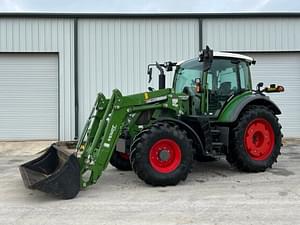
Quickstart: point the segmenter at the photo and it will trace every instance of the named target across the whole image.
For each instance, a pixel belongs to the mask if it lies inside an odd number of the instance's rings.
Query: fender
[[[281,111],[277,105],[267,96],[260,94],[252,94],[248,92],[245,93],[238,96],[237,96],[230,101],[226,104],[221,112],[218,117],[217,122],[228,123],[230,123],[236,121],[244,108],[249,105],[261,105],[269,107],[276,115],[281,114]]]
[[[176,124],[182,129],[184,129],[193,140],[194,144],[199,147],[198,151],[199,149],[203,155],[207,155],[207,154],[204,149],[203,144],[200,138],[193,128],[186,123],[180,120],[174,118],[166,117],[162,117],[157,119],[156,118],[155,122],[158,121],[164,121],[171,122]]]

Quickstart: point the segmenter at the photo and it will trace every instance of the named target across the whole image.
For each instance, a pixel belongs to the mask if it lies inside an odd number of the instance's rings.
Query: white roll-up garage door
[[[1,53],[0,56],[0,140],[50,140],[58,138],[58,56],[54,54],[11,54]]]
[[[285,137],[291,137],[300,138],[300,117],[299,119],[300,111],[300,53],[262,53],[250,54],[245,54],[255,58],[257,64],[251,67],[252,71],[252,78],[253,88],[255,88],[256,84],[261,81],[266,85],[273,83],[280,84],[285,87],[285,92],[273,94],[269,94],[274,102],[277,103],[282,111],[282,115],[278,117],[283,127],[283,132]]]

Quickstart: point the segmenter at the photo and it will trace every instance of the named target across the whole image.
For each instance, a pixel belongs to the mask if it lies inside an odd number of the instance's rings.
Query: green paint
[[[202,113],[204,113],[208,112],[208,104],[207,100],[208,92],[208,85],[207,80],[208,72],[206,71],[207,72],[203,72],[203,82],[202,80],[203,86],[203,93],[201,93],[201,104],[200,108]]]
[[[78,154],[77,156],[80,164],[81,182],[81,187],[86,187],[96,182],[106,168],[114,151],[115,147],[124,127],[128,129],[130,137],[133,137],[141,130],[136,123],[141,113],[149,110],[153,110],[152,118],[147,124],[143,124],[143,127],[150,126],[152,122],[161,117],[178,118],[182,115],[190,115],[190,112],[196,111],[190,107],[200,107],[200,115],[208,115],[209,111],[209,89],[208,73],[207,71],[202,74],[203,91],[200,94],[200,105],[191,105],[187,95],[182,93],[175,93],[174,89],[163,89],[151,92],[140,93],[126,96],[122,96],[121,92],[117,89],[113,90],[113,93],[110,99],[106,99],[102,93],[98,94],[95,104],[79,140],[77,147]],[[217,122],[224,123],[231,121],[232,116],[239,105],[250,95],[252,95],[252,91],[247,91],[236,96],[229,100],[230,101],[219,114]]]
[[[239,104],[241,104],[244,100],[246,98],[250,95],[252,95],[252,91],[248,91],[234,97],[224,108],[219,115],[217,122],[223,122],[225,123],[231,121],[231,117]]]
[[[80,165],[81,181],[81,187],[83,188],[95,183],[106,168],[108,164],[120,135],[124,126],[127,125],[132,132],[136,132],[137,126],[136,128],[135,122],[140,112],[147,110],[159,110],[166,109],[173,112],[173,115],[180,115],[185,114],[188,110],[187,97],[183,94],[175,94],[172,89],[167,89],[125,96],[122,96],[121,92],[117,89],[115,89],[110,99],[106,99],[102,93],[98,94],[95,104],[87,122],[77,145],[78,157]],[[129,116],[135,114],[133,117],[131,122],[128,121]]]
[[[189,115],[189,107],[188,96],[182,93],[174,93],[173,89],[165,89],[152,92],[141,93],[127,96],[123,96],[119,90],[115,89],[110,99],[106,99],[102,93],[98,94],[95,104],[79,140],[77,147],[80,166],[81,178],[81,187],[86,187],[96,182],[106,168],[111,157],[123,128],[126,126],[129,130],[131,135],[135,135],[139,130],[138,126],[135,124],[141,112],[149,110],[154,110],[153,118],[165,117],[169,117],[173,118],[182,115]],[[235,109],[246,97],[253,94],[249,91],[233,98],[226,106],[218,118],[218,122],[228,122]],[[207,99],[204,98],[201,108],[205,113],[207,110]],[[207,98],[207,93],[202,95]],[[208,88],[204,85],[204,91]]]

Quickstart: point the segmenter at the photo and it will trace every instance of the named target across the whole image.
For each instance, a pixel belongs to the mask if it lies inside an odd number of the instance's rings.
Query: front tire
[[[185,180],[192,167],[193,157],[194,150],[192,146],[192,140],[188,138],[187,133],[176,125],[165,122],[162,122],[155,124],[136,138],[132,145],[130,158],[133,169],[140,179],[141,179],[146,183],[155,186],[161,186],[174,185],[178,184],[181,180]]]
[[[280,153],[280,150],[282,141],[281,126],[278,122],[278,118],[266,106],[249,106],[243,113],[238,120],[235,127],[233,129],[231,134],[232,136],[229,151],[227,155],[227,161],[242,171],[251,172],[261,172],[272,167],[273,163],[277,161],[277,158]]]

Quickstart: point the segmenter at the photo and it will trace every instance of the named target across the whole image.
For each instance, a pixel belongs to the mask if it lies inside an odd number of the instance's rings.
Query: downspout
[[[74,95],[75,101],[75,135],[74,139],[77,140],[78,138],[79,130],[78,126],[79,118],[78,113],[79,109],[78,98],[78,19],[76,16],[74,19],[74,87],[75,97]]]

